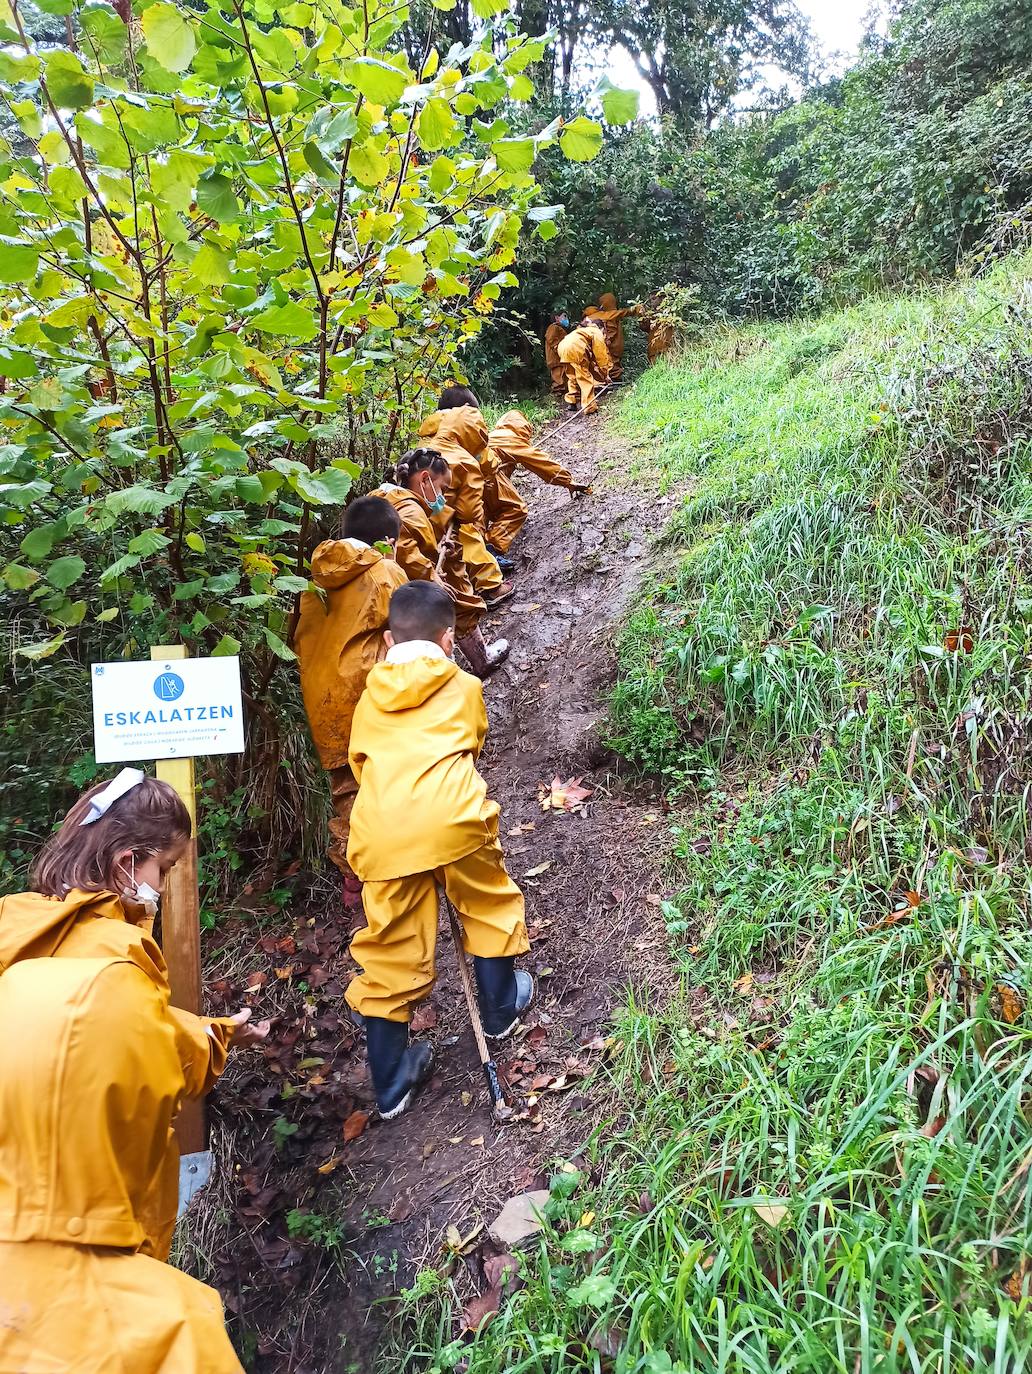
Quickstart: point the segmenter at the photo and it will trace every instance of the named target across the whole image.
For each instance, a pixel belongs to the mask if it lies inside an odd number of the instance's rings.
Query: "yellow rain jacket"
[[[503,580],[497,562],[486,548],[488,518],[485,509],[485,484],[490,472],[490,459],[487,473],[480,459],[489,446],[487,425],[479,409],[470,405],[436,412],[424,420],[419,430],[420,437],[448,461],[451,472],[448,502],[453,511],[464,559],[475,591],[479,594],[490,593],[500,586]]]
[[[472,853],[487,842],[500,807],[487,799],[486,783],[475,767],[488,729],[481,683],[446,658],[418,657],[409,662],[381,663],[373,669],[355,715],[349,758],[361,788],[353,811],[348,860],[362,882],[395,878],[431,870]]]
[[[398,563],[361,541],[346,539],[322,542],[315,550],[311,564],[311,578],[325,593],[325,601],[315,592],[303,593],[293,648],[298,656],[303,700],[314,743],[323,768],[329,771],[346,765],[352,717],[370,670],[386,651],[383,639],[392,593],[409,579]]]
[[[584,413],[594,413],[597,409],[595,391],[598,380],[604,381],[609,376],[611,360],[606,347],[601,327],[581,326],[573,330],[558,345],[559,355],[567,369],[567,382],[566,401],[571,404],[579,404]]]
[[[441,561],[438,534],[428,506],[416,493],[392,484],[383,484],[375,494],[388,501],[398,513],[402,526],[395,550],[396,560],[410,580],[442,581],[455,601],[457,636],[463,637],[475,628],[486,608],[484,602],[475,594],[457,545]]]
[[[103,958],[25,959],[0,978],[0,1370],[32,1374],[243,1374],[227,1337],[219,1295],[194,1279],[140,1252],[147,1239],[146,1211],[174,1145],[172,1122],[185,1088],[175,1033],[161,992],[133,960]]]
[[[169,1004],[168,970],[159,947],[152,937],[149,919],[137,925],[119,898],[110,892],[71,891],[63,900],[30,892],[0,898],[0,989],[13,966],[29,960],[109,958],[127,960],[145,974],[157,991],[178,1056],[186,1096],[197,1099],[208,1092],[225,1067],[234,1026],[228,1019],[205,1019]],[[176,1218],[180,1151],[170,1137],[161,1171],[146,1210],[147,1235],[142,1248],[160,1259],[167,1259]]]
[[[593,315],[603,326],[608,351],[612,360],[612,375],[618,377],[621,373],[625,344],[622,321],[629,314],[635,313],[633,308],[620,308],[613,293],[603,293],[599,298],[599,308]]]
[[[571,472],[531,442],[532,428],[531,422],[519,411],[513,410],[504,414],[489,434],[490,447],[498,462],[501,472],[509,478],[517,466],[525,468],[547,483],[570,488],[575,484]]]

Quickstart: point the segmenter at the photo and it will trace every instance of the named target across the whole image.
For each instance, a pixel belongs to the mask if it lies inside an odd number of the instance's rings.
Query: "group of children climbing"
[[[600,295],[597,306],[586,307],[578,325],[572,328],[569,313],[565,306],[558,305],[544,335],[545,362],[550,374],[552,394],[564,399],[569,411],[590,414],[597,412],[597,396],[601,389],[621,382],[625,342],[622,321],[633,315],[648,338],[648,357],[650,362],[670,349],[673,342],[672,328],[649,318],[645,306],[619,307],[615,296],[608,292]]]
[[[131,1371],[136,1374],[228,1374],[239,1369],[216,1292],[167,1265],[178,1200],[179,1155],[172,1123],[184,1099],[204,1096],[224,1068],[231,1048],[263,1039],[269,1023],[251,1024],[247,1008],[228,1018],[201,1018],[171,1005],[167,967],[152,932],[164,877],[191,841],[191,816],[171,786],[125,768],[113,781],[90,788],[71,809],[34,866],[31,891],[0,899],[0,1371]],[[508,644],[485,642],[479,621],[514,591],[500,563],[527,517],[527,506],[509,478],[518,465],[578,495],[589,490],[532,442],[530,422],[512,410],[489,432],[473,393],[451,386],[385,484],[346,508],[339,537],[321,542],[311,557],[313,592],[303,594],[295,640],[305,707],[333,801],[330,854],[345,879],[345,902],[365,908],[350,950],[360,970],[345,992],[352,1018],[364,1031],[376,1105],[385,1120],[403,1113],[434,1062],[429,1043],[408,1041],[412,1009],[432,991],[440,892],[457,911],[474,971],[485,1035],[510,1035],[534,995],[533,981],[514,961],[529,949],[522,894],[506,870],[498,836],[498,811],[476,766],[488,728],[481,681],[505,659]],[[473,672],[457,666],[457,649]]]

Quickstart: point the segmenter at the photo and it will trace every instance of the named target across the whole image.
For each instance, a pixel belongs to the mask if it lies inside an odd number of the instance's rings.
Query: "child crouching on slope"
[[[372,669],[354,717],[349,758],[360,788],[352,816],[347,860],[362,882],[367,927],[355,934],[350,952],[362,969],[345,993],[349,1006],[365,1020],[369,1061],[378,1107],[385,1120],[401,1114],[432,1068],[433,1052],[426,1042],[408,1045],[408,1024],[414,1006],[429,995],[435,980],[434,956],[438,921],[438,885],[442,886],[463,924],[465,950],[472,955],[485,1034],[496,1039],[510,1033],[534,996],[531,975],[514,969],[515,957],[529,951],[522,894],[507,872],[498,840],[498,803],[488,800],[486,784],[475,767],[488,730],[481,683],[453,663],[455,605],[445,589],[431,582],[412,582],[396,591],[391,600],[386,660]]]

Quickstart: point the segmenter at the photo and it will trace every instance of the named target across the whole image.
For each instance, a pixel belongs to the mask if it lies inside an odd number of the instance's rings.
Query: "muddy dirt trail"
[[[406,1115],[391,1124],[355,1116],[357,1138],[341,1142],[341,1121],[372,1106],[362,1044],[342,1017],[348,929],[331,888],[316,888],[292,935],[260,940],[268,972],[207,979],[214,1003],[256,986],[258,999],[284,994],[277,1044],[265,1050],[265,1063],[226,1081],[217,1111],[225,1174],[236,1179],[206,1201],[207,1215],[233,1213],[237,1224],[211,1237],[202,1223],[193,1244],[210,1256],[249,1368],[264,1374],[365,1374],[373,1369],[389,1309],[382,1300],[408,1284],[422,1267],[440,1265],[451,1226],[464,1238],[490,1223],[507,1197],[545,1185],[557,1157],[570,1157],[598,1121],[600,1092],[584,1079],[598,1063],[612,1014],[649,968],[664,965],[665,931],[655,905],[665,828],[659,801],[620,778],[598,732],[615,672],[614,638],[627,605],[648,574],[652,538],[672,502],[631,483],[603,415],[567,425],[555,446],[579,480],[595,481],[594,494],[578,501],[522,472],[516,475],[532,511],[515,549],[517,595],[483,626],[488,639],[503,635],[513,644],[510,660],[485,686],[490,732],[481,767],[502,809],[500,831],[508,867],[525,892],[532,949],[523,964],[536,976],[537,999],[521,1031],[495,1054],[519,1119],[501,1128],[493,1123],[448,931],[439,932],[436,989],[413,1023],[437,1048],[435,1076]],[[554,778],[582,778],[591,795],[577,813],[542,809],[538,790]],[[463,1296],[473,1298],[483,1287],[483,1252],[474,1244],[458,1263],[454,1281]],[[287,1208],[297,1204],[320,1219],[290,1226]],[[335,1245],[343,1252],[347,1292],[331,1255]],[[306,1160],[290,1181],[290,1159]]]

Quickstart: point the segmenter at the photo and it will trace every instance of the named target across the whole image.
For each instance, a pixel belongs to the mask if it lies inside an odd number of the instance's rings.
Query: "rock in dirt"
[[[542,1230],[540,1216],[549,1198],[549,1190],[541,1189],[512,1197],[505,1203],[502,1210],[489,1229],[489,1236],[496,1244],[507,1247],[517,1246]]]

